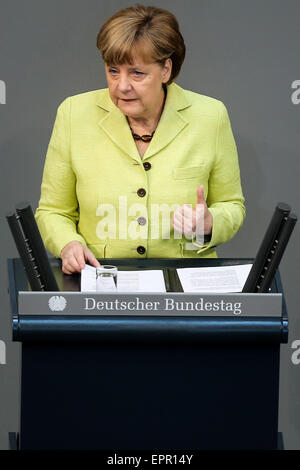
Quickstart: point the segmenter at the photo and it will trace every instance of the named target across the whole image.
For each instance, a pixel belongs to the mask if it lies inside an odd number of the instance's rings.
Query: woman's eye
[[[114,75],[118,73],[119,72],[115,69],[109,69],[109,73],[113,74]]]
[[[144,73],[139,71],[134,71],[134,75],[138,76],[142,76]]]

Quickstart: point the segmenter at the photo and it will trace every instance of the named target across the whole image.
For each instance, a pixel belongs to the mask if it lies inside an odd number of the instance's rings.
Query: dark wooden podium
[[[194,334],[187,334],[187,318],[171,317],[165,320],[149,317],[146,322],[121,317],[111,318],[105,326],[109,334],[103,334],[103,325],[91,317],[72,319],[63,317],[39,318],[27,316],[26,321],[18,315],[18,292],[29,290],[25,273],[20,259],[12,259],[8,261],[10,295],[13,320],[13,339],[22,343],[21,414],[19,440],[19,449],[150,449],[162,450],[229,449],[278,449],[278,419],[280,344],[287,342],[288,323],[284,297],[282,317],[239,318],[203,317],[195,323]],[[134,259],[118,260],[105,260],[121,268],[168,268],[226,265],[248,263],[253,260],[209,259]],[[62,291],[79,291],[79,275],[63,276],[58,260],[52,260],[52,268]],[[272,292],[283,292],[278,272],[272,286]]]

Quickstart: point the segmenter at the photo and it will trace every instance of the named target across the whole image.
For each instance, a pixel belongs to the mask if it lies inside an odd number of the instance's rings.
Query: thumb
[[[200,185],[198,189],[197,190],[197,204],[202,204],[206,205],[206,201],[204,195],[204,189],[203,185]]]

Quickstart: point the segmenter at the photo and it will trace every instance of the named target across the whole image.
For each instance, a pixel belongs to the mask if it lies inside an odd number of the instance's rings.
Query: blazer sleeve
[[[71,101],[68,97],[58,108],[56,117],[45,160],[39,205],[36,211],[35,216],[41,235],[47,249],[57,257],[60,257],[61,251],[67,243],[74,241],[78,241],[86,245],[84,238],[77,231],[77,225],[79,217],[78,201],[76,195],[76,177],[73,171],[71,161],[70,141],[71,125],[70,121],[71,105]]]
[[[200,249],[198,254],[228,241],[235,235],[242,225],[245,218],[245,212],[244,199],[241,186],[240,173],[237,150],[230,123],[228,113],[224,104],[220,102],[219,120],[216,139],[215,160],[208,181],[208,188],[207,201],[208,209],[211,213],[213,218],[213,227],[210,241],[202,245],[198,245]]]

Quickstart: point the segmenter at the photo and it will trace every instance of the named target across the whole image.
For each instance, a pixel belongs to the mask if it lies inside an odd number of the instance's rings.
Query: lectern
[[[18,445],[20,449],[150,449],[169,450],[224,449],[278,449],[278,418],[280,345],[287,342],[288,324],[286,308],[279,273],[275,277],[270,294],[236,294],[257,297],[249,298],[247,314],[218,313],[192,314],[188,312],[172,314],[147,314],[137,311],[134,315],[101,313],[96,315],[89,313],[55,311],[48,314],[35,306],[33,312],[21,310],[18,293],[29,289],[24,269],[19,259],[12,259],[8,261],[10,294],[13,322],[13,339],[22,343],[21,413]],[[209,259],[134,259],[105,261],[122,269],[164,269],[168,296],[184,297],[176,276],[176,268],[184,267],[229,265],[248,263],[253,260]],[[67,276],[63,274],[58,260],[51,260],[51,265],[61,292],[79,297],[79,275]],[[27,294],[33,296],[52,295],[48,292]],[[265,302],[255,300],[260,295]]]

